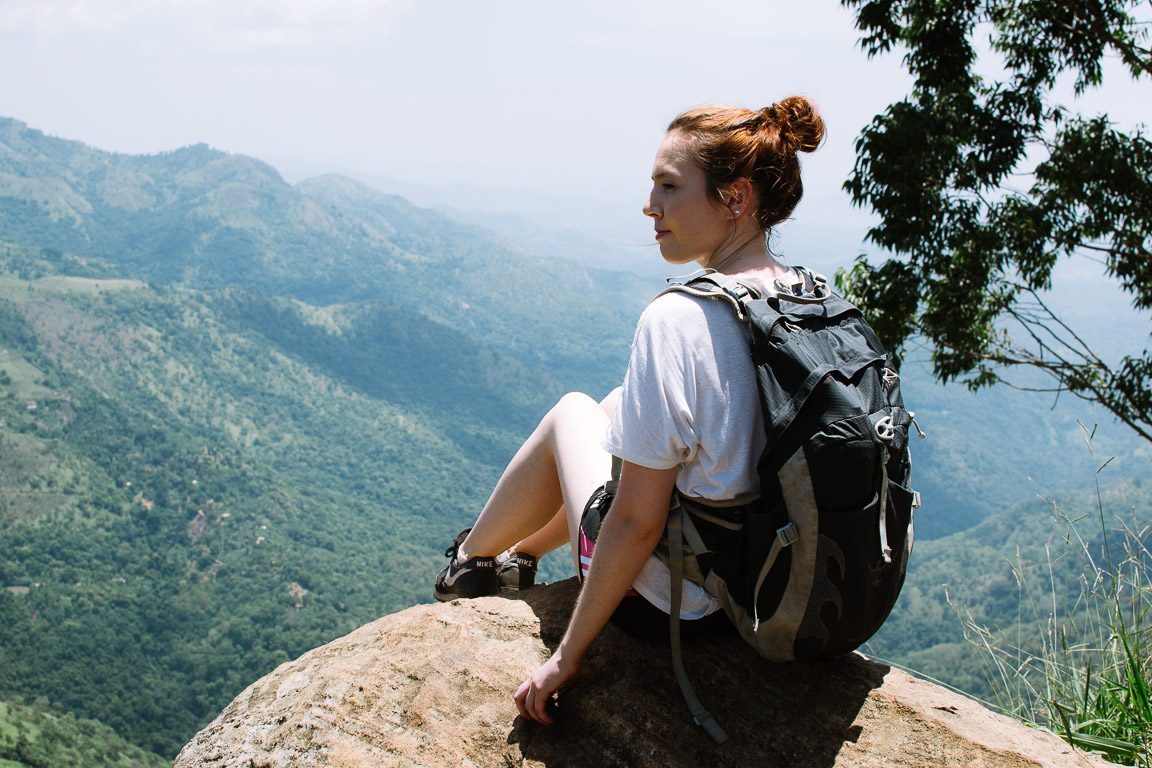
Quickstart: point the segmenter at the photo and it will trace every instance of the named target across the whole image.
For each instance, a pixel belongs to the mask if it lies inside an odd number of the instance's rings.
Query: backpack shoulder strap
[[[673,291],[688,293],[699,297],[724,299],[733,304],[740,319],[748,321],[746,301],[762,299],[775,299],[777,304],[788,302],[794,304],[823,304],[829,300],[842,301],[829,288],[825,276],[798,265],[775,279],[767,295],[757,288],[711,269],[705,269],[683,277],[668,278],[669,286],[656,297]]]
[[[695,552],[703,552],[707,550],[679,501],[679,494],[674,492],[666,528],[669,545],[670,596],[669,633],[674,675],[693,718],[718,745],[727,741],[728,736],[700,701],[684,667],[680,635],[680,616],[682,597],[686,533]],[[751,318],[747,302],[761,298],[761,291],[712,270],[706,270],[683,278],[669,278],[670,285],[655,298],[671,292],[683,292],[700,298],[717,299],[731,303],[739,320],[747,324]]]
[[[681,292],[702,298],[725,300],[732,304],[739,319],[743,322],[748,322],[749,316],[746,301],[763,298],[761,292],[754,287],[741,282],[709,268],[687,276],[668,278],[669,287],[660,292],[655,298],[671,292]]]

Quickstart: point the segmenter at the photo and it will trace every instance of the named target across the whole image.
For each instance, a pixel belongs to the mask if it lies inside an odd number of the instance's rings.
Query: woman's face
[[[734,234],[731,212],[708,195],[705,173],[695,164],[690,143],[681,131],[673,131],[666,135],[657,152],[652,174],[653,185],[643,212],[654,220],[657,241],[664,259],[674,265],[695,261],[703,267]]]

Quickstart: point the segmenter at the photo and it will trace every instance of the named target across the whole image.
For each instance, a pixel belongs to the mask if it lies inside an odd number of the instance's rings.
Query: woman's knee
[[[548,424],[548,437],[558,469],[570,477],[561,477],[561,483],[565,488],[566,502],[572,487],[571,480],[583,477],[586,473],[603,483],[601,465],[610,466],[610,456],[602,449],[600,444],[608,424],[608,417],[595,399],[583,393],[568,393],[561,398],[546,417]],[[580,507],[585,499],[580,498]]]
[[[579,392],[571,392],[563,396],[544,417],[537,432],[551,447],[554,452],[561,450],[561,446],[582,450],[586,448],[599,450],[599,443],[608,424],[608,419],[598,402],[587,395]]]
[[[594,410],[601,411],[600,404],[587,394],[580,392],[569,392],[561,397],[553,407],[549,415],[561,418],[589,413]]]
[[[598,446],[608,423],[608,418],[598,402],[586,394],[578,392],[572,392],[562,396],[546,417],[553,439],[574,439],[578,441],[591,440]]]

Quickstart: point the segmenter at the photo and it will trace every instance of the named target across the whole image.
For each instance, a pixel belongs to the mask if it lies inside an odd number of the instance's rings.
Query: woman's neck
[[[785,273],[789,270],[775,258],[768,249],[764,234],[758,231],[734,242],[730,247],[722,249],[702,263],[702,266],[730,276],[736,277],[741,275],[769,281]]]

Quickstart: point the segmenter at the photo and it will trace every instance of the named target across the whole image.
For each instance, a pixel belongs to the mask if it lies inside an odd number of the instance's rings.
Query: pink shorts
[[[587,504],[582,514],[578,543],[580,567],[579,576],[581,583],[585,582],[589,570],[596,544],[596,539],[603,519],[611,503],[612,497],[605,493],[602,487],[596,490]],[[639,596],[638,592],[630,587],[625,596]]]

